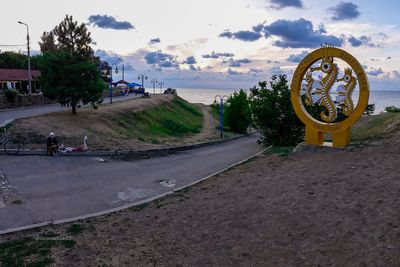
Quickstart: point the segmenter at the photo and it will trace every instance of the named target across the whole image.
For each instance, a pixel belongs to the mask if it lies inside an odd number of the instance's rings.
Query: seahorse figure
[[[305,104],[310,105],[314,104],[313,103],[312,92],[313,86],[315,82],[313,77],[312,76],[312,72],[310,71],[308,71],[305,76],[304,81],[305,79],[305,83],[302,89],[302,91],[301,95],[305,95],[306,96],[305,100]]]
[[[339,85],[337,89],[338,96],[336,97],[336,101],[343,105],[343,113],[347,116],[348,116],[352,113],[354,109],[354,105],[352,99],[352,94],[357,83],[357,79],[352,75],[352,69],[347,67],[344,71],[344,75],[343,77],[338,79],[337,82],[343,81],[346,83],[343,85]]]
[[[311,72],[318,71],[318,70],[322,71],[325,75],[320,82],[320,88],[317,88],[315,94],[320,95],[320,99],[319,104],[325,107],[327,111],[327,113],[323,111],[320,114],[321,118],[326,122],[331,122],[335,120],[337,116],[336,108],[332,99],[329,92],[331,88],[336,81],[338,73],[338,69],[337,65],[333,63],[333,58],[327,54],[325,54],[322,59],[320,66],[316,68],[310,68]]]

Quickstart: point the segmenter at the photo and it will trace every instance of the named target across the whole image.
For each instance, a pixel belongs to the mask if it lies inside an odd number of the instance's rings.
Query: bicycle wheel
[[[14,155],[18,153],[20,149],[20,144],[15,142],[12,140],[8,140],[4,145],[4,149],[6,153],[10,155]]]

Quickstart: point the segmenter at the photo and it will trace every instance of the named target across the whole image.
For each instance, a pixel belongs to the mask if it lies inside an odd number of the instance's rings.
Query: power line
[[[0,44],[0,47],[14,47],[23,46],[27,46],[25,44],[23,45],[12,45]]]

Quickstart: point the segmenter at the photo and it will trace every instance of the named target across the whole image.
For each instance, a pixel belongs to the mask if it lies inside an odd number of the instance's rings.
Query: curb
[[[186,150],[212,145],[218,144],[234,140],[255,134],[255,132],[252,133],[244,134],[224,139],[220,139],[204,142],[181,146],[161,148],[142,150],[105,150],[81,152],[61,153],[57,154],[60,156],[64,156],[68,157],[75,156],[82,156],[91,157],[95,156],[100,157],[117,157],[123,159],[138,159],[151,158],[163,156]],[[47,156],[46,150],[20,150],[16,156]],[[0,155],[8,155],[4,150],[0,150]]]
[[[258,156],[266,151],[273,146],[269,146],[254,155],[247,158],[218,171],[205,177],[201,178],[196,181],[175,189],[143,200],[131,203],[110,209],[93,213],[88,214],[74,217],[65,219],[61,219],[52,221],[46,221],[44,222],[17,227],[4,230],[0,230],[0,235],[31,229],[40,227],[44,226],[61,224],[81,220],[87,219],[104,215],[116,212],[143,204],[148,203],[160,198],[165,197],[169,195],[177,192],[186,188],[190,187],[210,178],[227,170],[243,163]]]

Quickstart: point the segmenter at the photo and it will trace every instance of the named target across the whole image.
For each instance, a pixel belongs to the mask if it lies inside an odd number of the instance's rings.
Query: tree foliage
[[[90,33],[87,29],[85,24],[78,24],[72,17],[67,15],[51,32],[45,32],[41,39],[40,45],[42,53],[42,57],[40,61],[40,68],[42,72],[41,81],[45,96],[53,99],[57,99],[61,104],[69,104],[72,109],[72,113],[76,115],[76,108],[80,100],[85,103],[91,102],[93,104],[101,98],[105,85],[101,77],[98,67],[101,63],[99,59],[94,57],[93,49],[90,47],[91,41]]]
[[[304,126],[296,115],[292,107],[290,96],[290,92],[286,75],[274,75],[269,83],[270,88],[267,88],[268,84],[267,81],[259,82],[259,89],[256,86],[251,89],[250,102],[251,109],[255,125],[259,130],[262,136],[260,142],[265,145],[288,146],[295,145],[303,140],[304,132]]]
[[[90,34],[85,24],[83,23],[79,25],[77,21],[74,21],[72,16],[67,15],[62,22],[58,25],[50,32],[44,32],[39,43],[42,53],[51,52],[66,52],[89,59],[93,59],[94,52],[90,45],[92,41]]]
[[[248,128],[251,123],[251,114],[250,105],[246,92],[240,89],[239,93],[234,91],[234,94],[230,96],[226,103],[224,115],[226,124],[231,131],[239,133],[246,133]]]
[[[72,113],[76,115],[76,108],[80,100],[85,104],[88,103],[94,103],[100,99],[105,86],[105,83],[101,80],[100,75],[95,64],[93,62],[86,60],[81,60],[81,57],[64,52],[58,53],[45,53],[41,59],[42,69],[42,73],[41,80],[45,95],[50,98],[59,100],[59,103],[71,105]]]
[[[58,48],[58,47],[55,41],[55,37],[53,32],[52,31],[50,32],[44,32],[42,36],[41,35],[41,40],[39,43],[40,49],[42,53],[53,53],[57,52]]]

